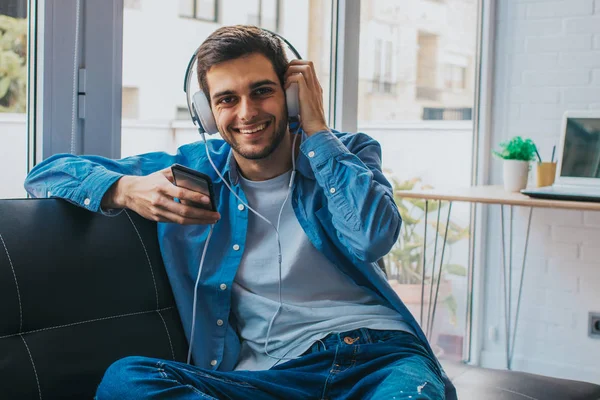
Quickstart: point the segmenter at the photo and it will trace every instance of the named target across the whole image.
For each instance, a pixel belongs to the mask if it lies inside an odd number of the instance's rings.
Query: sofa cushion
[[[600,400],[600,386],[590,383],[561,379],[514,371],[498,370],[475,367],[459,363],[442,362],[444,369],[455,385],[460,400],[479,400],[484,399],[519,400]]]
[[[58,199],[16,199],[0,201],[0,392],[3,398],[41,398],[45,399],[92,398],[106,368],[117,359],[131,355],[139,355],[185,361],[187,344],[161,257],[154,224],[129,211],[112,218],[95,214]]]

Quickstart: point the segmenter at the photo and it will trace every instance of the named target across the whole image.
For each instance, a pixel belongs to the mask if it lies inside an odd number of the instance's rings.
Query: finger
[[[176,215],[176,219],[181,220],[181,219],[192,220],[196,223],[202,223],[206,224],[213,223],[221,219],[220,213],[195,206],[174,202],[176,201],[168,201],[156,207],[155,213],[161,215],[170,215],[171,219],[175,218],[174,215]],[[174,222],[178,222],[175,219]]]
[[[169,197],[173,198],[177,198],[181,200],[187,200],[191,202],[203,204],[211,204],[210,198],[205,194],[192,190],[185,188],[172,185],[168,185],[163,188],[163,193]]]
[[[303,66],[307,68],[307,69],[310,73],[311,79],[311,83],[317,87],[321,87],[321,86],[318,79],[315,67],[313,62],[309,60],[291,60],[293,61],[288,64],[288,69],[291,67]]]
[[[305,77],[301,73],[297,73],[288,77],[284,84],[285,90],[293,83],[298,83],[299,91],[299,96],[302,100],[309,93],[309,89]],[[302,111],[302,105],[303,101],[300,101],[300,111]]]
[[[288,68],[288,69],[284,75],[284,80],[293,75],[299,73],[304,76],[307,83],[310,87],[317,88],[321,88],[317,80],[313,70],[307,65],[295,65],[297,66],[292,66]]]
[[[173,172],[171,169],[171,167],[166,167],[168,168],[162,169],[159,171],[158,172],[164,176],[166,178],[172,183],[175,182],[175,178],[173,176]]]
[[[184,225],[210,225],[218,222],[218,219],[206,218],[193,218],[182,216],[176,213],[166,210],[161,210],[159,213],[155,214],[155,221],[160,222],[165,222],[176,223]]]

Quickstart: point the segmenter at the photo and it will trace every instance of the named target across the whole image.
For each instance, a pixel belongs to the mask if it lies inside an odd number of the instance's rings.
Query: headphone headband
[[[188,91],[189,86],[191,71],[193,64],[202,45],[200,45],[194,52],[188,63],[184,79],[184,91],[187,95]],[[271,31],[264,28],[259,28],[263,31],[267,32],[272,35],[276,38],[284,42],[284,43],[292,52],[296,58],[301,60],[302,58],[301,56],[294,46],[286,39],[282,36],[277,33]],[[189,101],[188,104],[189,107]]]

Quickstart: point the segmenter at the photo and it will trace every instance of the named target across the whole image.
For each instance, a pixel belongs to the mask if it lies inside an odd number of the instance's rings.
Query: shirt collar
[[[237,185],[239,180],[239,174],[236,161],[231,148],[230,148],[226,163],[224,168],[222,174],[225,179],[228,179],[231,184]]]

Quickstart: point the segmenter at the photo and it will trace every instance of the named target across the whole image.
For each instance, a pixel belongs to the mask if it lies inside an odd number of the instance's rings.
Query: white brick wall
[[[515,135],[531,137],[539,146],[542,157],[549,158],[552,146],[558,143],[562,115],[566,110],[600,108],[600,0],[501,0],[497,2],[496,57],[492,111],[493,117],[491,144],[495,148],[499,142]],[[514,368],[531,372],[574,379],[600,382],[600,342],[587,337],[588,311],[600,311],[600,212],[585,212],[536,209],[533,216],[528,258],[525,274],[523,300],[515,349]],[[504,313],[501,286],[501,260],[499,211],[493,206],[488,219],[487,256],[484,266],[486,277],[484,316],[485,332],[498,328],[499,340],[485,334],[481,359],[484,366],[504,368]],[[516,212],[515,217],[522,221],[515,226],[514,279],[518,279],[524,238],[524,212]],[[494,157],[491,162],[490,182],[501,184],[502,165]],[[513,281],[513,294],[519,289]]]
[[[594,4],[593,0],[570,0],[566,1],[543,1],[533,4],[528,5],[526,14],[528,18],[534,19],[535,18],[561,17],[585,15],[593,14],[594,8]]]

